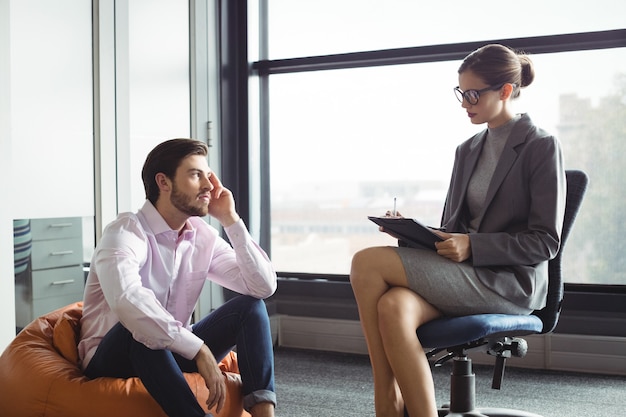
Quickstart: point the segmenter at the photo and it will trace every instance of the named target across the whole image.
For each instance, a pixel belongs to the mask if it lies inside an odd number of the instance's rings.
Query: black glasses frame
[[[496,91],[502,88],[506,83],[504,83],[497,86],[490,86],[479,90],[471,89],[466,91],[462,91],[459,86],[455,86],[454,90],[456,98],[462,103],[464,99],[471,105],[476,105],[478,102],[481,94],[488,91]],[[515,87],[515,84],[512,85]]]

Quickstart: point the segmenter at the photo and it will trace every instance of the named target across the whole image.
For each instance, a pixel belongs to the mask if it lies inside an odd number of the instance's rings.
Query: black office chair
[[[417,333],[422,345],[432,349],[426,354],[430,358],[444,351],[448,352],[435,361],[435,367],[450,359],[454,359],[451,377],[450,404],[439,409],[439,415],[502,417],[506,416],[527,417],[541,417],[539,415],[517,410],[494,408],[475,409],[475,381],[470,360],[467,355],[468,350],[479,348],[496,357],[492,385],[492,389],[500,389],[503,376],[506,358],[513,356],[522,357],[527,353],[527,342],[517,336],[552,332],[556,326],[560,314],[563,296],[563,283],[561,263],[562,252],[583,199],[588,183],[588,177],[584,172],[576,170],[566,170],[567,186],[566,208],[561,240],[561,245],[556,257],[549,262],[549,283],[547,304],[542,310],[538,310],[529,315],[484,314],[450,318],[441,318],[425,324],[418,329]]]

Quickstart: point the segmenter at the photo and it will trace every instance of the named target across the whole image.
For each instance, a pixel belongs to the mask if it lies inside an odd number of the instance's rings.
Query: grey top
[[[520,115],[516,115],[515,117],[503,125],[496,128],[489,128],[487,134],[480,156],[469,182],[466,196],[470,219],[468,230],[471,232],[476,232],[484,206],[489,185],[497,164],[500,158],[502,151],[515,124],[520,119]]]

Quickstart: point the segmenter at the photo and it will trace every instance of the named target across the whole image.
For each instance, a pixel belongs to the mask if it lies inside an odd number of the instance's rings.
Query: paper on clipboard
[[[407,243],[411,246],[425,247],[429,249],[435,250],[435,242],[443,241],[443,239],[434,233],[431,229],[414,219],[408,218],[386,217],[368,216],[368,219],[380,226],[383,227],[384,231],[394,237]]]

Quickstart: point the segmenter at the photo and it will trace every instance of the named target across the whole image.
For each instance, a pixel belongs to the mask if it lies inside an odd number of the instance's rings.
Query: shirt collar
[[[179,233],[170,227],[150,201],[146,200],[139,211],[144,218],[149,229],[156,235],[164,233]],[[187,220],[184,225],[182,235],[185,236],[195,233],[195,228],[191,222]]]

